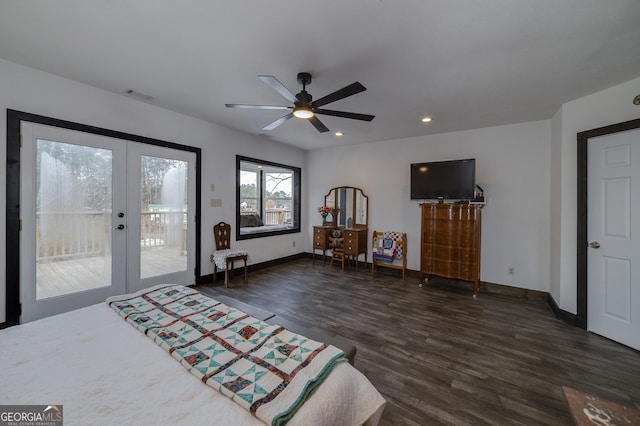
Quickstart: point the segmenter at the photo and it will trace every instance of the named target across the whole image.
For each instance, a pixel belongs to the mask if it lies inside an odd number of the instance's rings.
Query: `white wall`
[[[550,293],[561,309],[577,315],[577,260],[576,245],[577,231],[576,227],[577,191],[577,146],[576,137],[577,133],[638,118],[640,117],[640,107],[632,105],[633,98],[640,93],[640,78],[627,82],[564,104],[554,118],[554,130],[552,140],[552,151],[554,155],[554,162],[552,168],[554,192],[552,199],[551,214],[556,222],[559,217],[560,227],[552,225],[551,244],[553,255],[551,259],[551,278]],[[557,126],[560,131],[555,131]]]
[[[551,120],[542,121],[307,152],[231,130],[29,68],[0,60],[0,129],[6,129],[6,109],[13,109],[202,148],[202,275],[213,272],[207,257],[213,248],[212,226],[219,221],[235,222],[235,154],[303,167],[302,233],[235,242],[234,246],[251,250],[253,264],[311,250],[311,226],[322,221],[316,210],[329,188],[342,185],[361,187],[370,198],[370,230],[395,230],[408,232],[408,268],[419,270],[420,211],[416,202],[409,200],[409,163],[470,157],[477,158],[477,181],[485,190],[489,204],[483,210],[481,279],[485,281],[550,292],[562,309],[576,314],[576,133],[640,117],[640,109],[630,102],[640,91],[640,78],[565,104]],[[5,321],[6,247],[0,245],[0,323]],[[0,132],[0,187],[6,188],[6,131]],[[6,223],[6,198],[4,190],[0,195],[0,223]],[[210,198],[223,199],[223,208],[209,208]],[[0,241],[6,241],[5,226],[0,226]],[[515,275],[507,275],[507,267],[515,267]],[[215,184],[216,192],[210,193],[210,184]]]
[[[369,229],[402,231],[408,234],[408,268],[419,271],[420,239],[420,209],[417,202],[410,200],[410,163],[468,158],[476,158],[476,182],[484,189],[488,202],[482,213],[481,280],[490,282],[549,292],[550,160],[551,121],[547,120],[511,125],[359,145],[311,151],[308,157],[308,209],[310,226],[321,224],[321,217],[315,210],[323,204],[324,196],[331,187],[345,185],[359,187],[369,196]],[[311,229],[307,229],[308,245],[306,250],[311,251]],[[515,275],[508,275],[509,266],[515,269]]]
[[[208,258],[214,247],[212,226],[221,220],[235,224],[235,155],[239,154],[303,168],[303,185],[306,180],[305,171],[305,152],[285,145],[231,130],[169,111],[120,95],[98,89],[6,61],[0,59],[0,162],[2,169],[0,173],[0,224],[6,222],[6,109],[12,109],[178,143],[202,148],[202,241],[201,262],[203,275],[211,273],[213,269]],[[233,242],[233,246],[250,250],[252,264],[296,254],[304,250],[306,231],[302,233]],[[0,247],[0,322],[5,322],[6,286],[6,247],[3,243]],[[209,201],[212,197],[223,199],[223,208],[211,208]],[[0,241],[6,241],[5,225],[0,227]],[[305,195],[303,190],[303,218],[306,213]],[[210,184],[215,184],[215,193],[210,192]]]
[[[560,184],[562,177],[562,162],[561,143],[551,144],[550,180],[551,184],[550,193],[550,246],[549,250],[550,262],[550,286],[549,293],[553,295],[560,294],[560,287],[561,265],[558,259],[560,259],[561,248],[560,244],[556,244],[554,236],[560,236],[562,229],[562,220],[561,215],[557,213],[556,208],[561,206],[562,202],[562,193]],[[559,109],[551,120],[551,135],[552,141],[557,141],[561,140],[562,128],[562,109]],[[556,302],[559,300],[554,297]]]

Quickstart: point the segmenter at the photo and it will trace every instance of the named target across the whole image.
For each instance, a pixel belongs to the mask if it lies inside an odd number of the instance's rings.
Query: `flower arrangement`
[[[320,213],[322,217],[325,217],[331,212],[332,208],[327,206],[322,206],[317,208],[318,212]]]
[[[332,211],[332,208],[327,206],[322,206],[317,208],[318,211],[322,217],[323,220],[322,225],[325,226],[327,222],[326,223],[326,218],[328,214]]]

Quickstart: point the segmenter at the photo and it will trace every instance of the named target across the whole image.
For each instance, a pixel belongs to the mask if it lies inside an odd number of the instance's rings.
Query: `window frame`
[[[300,222],[301,214],[301,168],[293,166],[237,155],[236,160],[236,240],[242,240],[267,237],[277,235],[281,235],[301,232],[301,226]],[[293,173],[292,196],[292,221],[293,223],[291,228],[245,234],[241,234],[240,225],[241,210],[240,206],[241,200],[241,195],[240,191],[241,185],[241,162],[247,162],[255,164],[257,169],[259,166],[266,167],[272,167],[289,170]],[[259,192],[258,197],[258,209],[260,212],[260,216],[264,221],[263,212],[263,205],[267,200],[263,183],[259,181],[257,184]],[[261,180],[259,176],[257,180]]]

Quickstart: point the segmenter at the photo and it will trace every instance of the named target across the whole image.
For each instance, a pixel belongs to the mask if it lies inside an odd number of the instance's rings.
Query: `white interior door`
[[[123,266],[126,261],[126,233],[117,229],[118,213],[126,214],[126,179],[123,169],[126,159],[126,143],[115,139],[25,122],[22,126],[21,173],[20,294],[22,311],[20,321],[23,323],[103,301],[107,296],[124,293],[126,289],[126,278]]]
[[[587,258],[588,270],[587,298],[588,302],[588,330],[634,348],[640,349],[640,154],[640,129],[588,139],[588,235],[589,245]]]
[[[193,284],[195,280],[195,171],[196,158],[194,153],[165,148],[86,133],[25,122],[22,126],[21,175],[20,294],[22,323],[104,301],[109,296],[131,292],[160,283]]]

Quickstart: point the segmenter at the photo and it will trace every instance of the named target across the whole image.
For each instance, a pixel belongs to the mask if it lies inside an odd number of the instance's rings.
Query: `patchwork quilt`
[[[109,298],[105,302],[129,323],[166,350],[192,374],[208,385],[234,401],[267,424],[277,425],[286,423],[328,375],[336,364],[346,361],[343,352],[336,348],[291,332],[278,325],[270,325],[208,297],[191,288],[175,285],[160,285],[137,293]]]
[[[404,255],[403,250],[403,245],[398,243],[402,240],[404,234],[400,232],[384,232],[375,237],[373,243],[373,254],[372,252],[373,259],[379,262],[389,263],[393,263],[394,260],[402,260]]]

